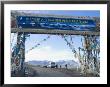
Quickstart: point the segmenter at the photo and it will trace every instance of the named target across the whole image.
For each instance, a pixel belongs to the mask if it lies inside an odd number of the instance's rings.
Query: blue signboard
[[[26,16],[17,16],[17,24],[18,28],[26,28],[24,29],[29,28],[33,29],[31,28],[42,29],[51,29],[66,30],[72,30],[87,31],[95,31],[96,25],[95,21],[91,19],[82,19],[68,18],[62,18],[48,17],[40,17]]]

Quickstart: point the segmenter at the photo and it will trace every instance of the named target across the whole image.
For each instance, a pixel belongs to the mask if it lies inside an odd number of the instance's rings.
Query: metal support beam
[[[11,28],[11,33],[22,32],[28,33],[31,34],[62,34],[75,35],[95,35],[99,36],[100,34],[100,32],[86,31],[79,31],[67,30],[63,30],[51,29],[53,30],[49,29],[51,30],[47,29],[29,29],[21,28],[23,29],[17,28]]]

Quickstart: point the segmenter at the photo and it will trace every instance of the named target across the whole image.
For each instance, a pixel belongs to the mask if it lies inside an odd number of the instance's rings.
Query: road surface
[[[82,74],[76,71],[74,71],[67,69],[63,69],[49,68],[36,67],[32,67],[36,72],[35,77],[81,77],[82,75]]]

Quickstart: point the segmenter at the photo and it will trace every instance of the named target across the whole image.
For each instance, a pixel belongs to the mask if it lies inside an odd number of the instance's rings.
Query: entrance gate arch
[[[91,65],[96,66],[94,70],[93,68],[94,72],[96,70],[99,75],[100,70],[99,69],[100,66],[97,65],[98,61],[96,60],[97,56],[100,52],[100,47],[93,47],[98,44],[94,42],[98,40],[96,40],[96,37],[100,35],[100,31],[99,18],[95,17],[75,17],[52,15],[36,15],[24,13],[16,12],[16,11],[11,13],[11,33],[17,33],[17,43],[14,50],[13,49],[12,56],[12,60],[17,59],[19,59],[19,65],[16,64],[16,66],[20,66],[16,69],[16,71],[20,71],[22,75],[25,74],[24,59],[25,61],[25,40],[29,35],[30,34],[54,34],[61,35],[61,37],[65,40],[67,44],[70,48],[75,56],[76,57],[77,57],[79,61],[82,66],[81,65],[82,72],[86,74],[88,67],[90,70]],[[84,37],[83,48],[77,48],[79,49],[79,53],[77,52],[76,51],[73,46],[66,38],[69,34],[69,36],[74,35],[80,35]],[[85,55],[81,56],[80,51],[83,51]],[[49,35],[44,41],[49,38],[51,37]],[[36,47],[39,45],[38,43],[35,47]],[[31,50],[35,48],[33,47],[33,48],[29,49]],[[72,42],[72,37],[71,40]]]

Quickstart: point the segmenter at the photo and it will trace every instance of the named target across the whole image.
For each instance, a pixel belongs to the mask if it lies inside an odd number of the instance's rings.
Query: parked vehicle
[[[51,68],[55,68],[56,66],[55,62],[51,62]]]

